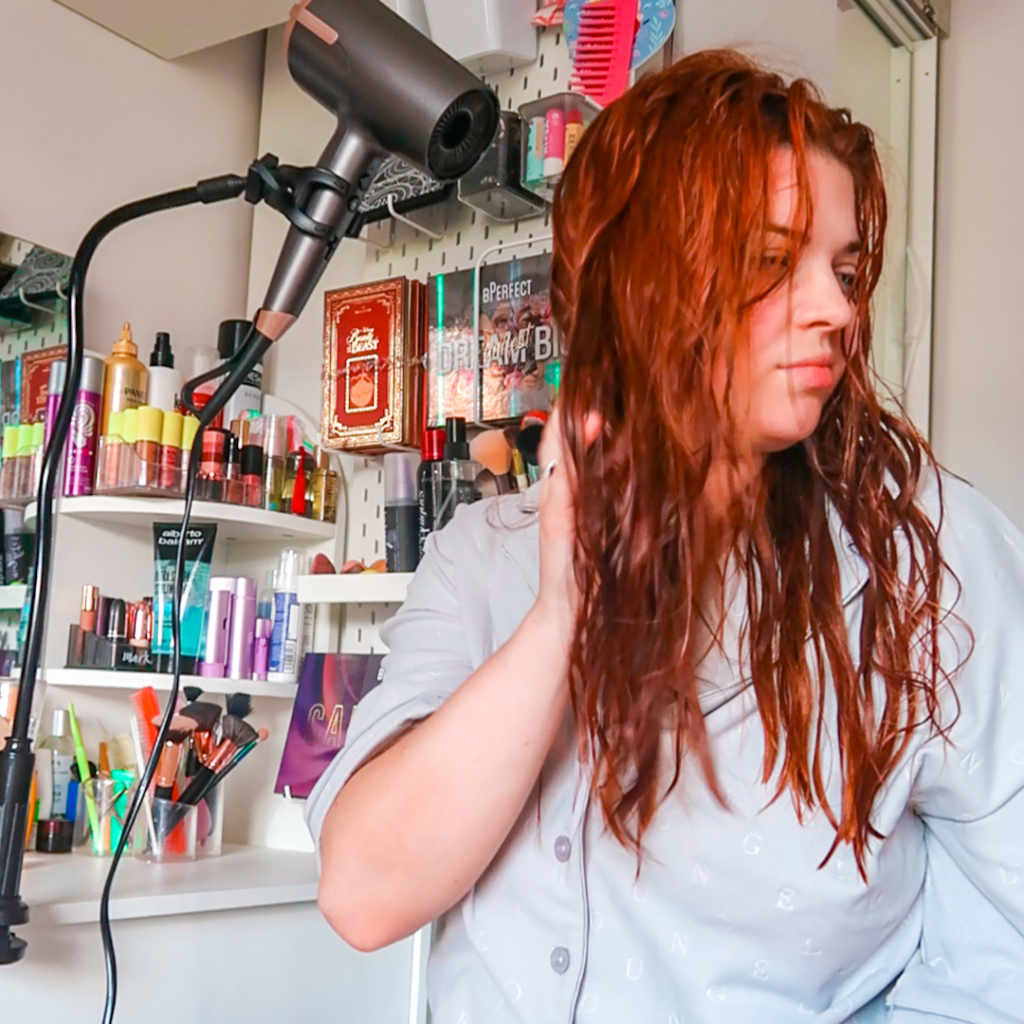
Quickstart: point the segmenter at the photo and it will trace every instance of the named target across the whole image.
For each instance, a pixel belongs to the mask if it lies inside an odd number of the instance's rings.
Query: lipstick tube
[[[199,676],[222,678],[226,675],[232,625],[233,604],[236,581],[234,577],[211,577],[203,657],[199,665]]]
[[[252,675],[256,618],[257,584],[255,579],[244,577],[237,579],[234,595],[234,601],[231,625],[228,667],[228,677],[235,680],[250,679]]]

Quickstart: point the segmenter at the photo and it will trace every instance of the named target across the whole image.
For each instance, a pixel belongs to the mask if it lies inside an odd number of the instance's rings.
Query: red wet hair
[[[881,406],[871,366],[871,297],[882,268],[886,207],[883,179],[871,132],[843,110],[829,108],[808,81],[787,82],[731,50],[697,53],[641,81],[595,119],[566,168],[554,204],[553,310],[566,345],[560,403],[568,446],[578,466],[575,569],[581,597],[569,675],[580,746],[594,769],[594,794],[615,837],[640,855],[642,836],[663,796],[661,736],[666,725],[674,732],[674,788],[686,758],[692,756],[722,803],[697,694],[696,664],[708,640],[720,642],[724,623],[723,563],[743,569],[747,611],[742,637],[764,733],[763,781],[791,794],[798,815],[820,807],[836,830],[835,844],[851,843],[863,874],[875,797],[907,748],[912,730],[928,719],[940,732],[938,692],[948,674],[940,664],[942,558],[935,525],[915,501],[923,473],[934,461],[924,440],[906,420]],[[768,458],[759,480],[712,507],[705,494],[710,466],[741,462],[732,406],[714,385],[712,366],[732,368],[743,349],[750,304],[787,280],[764,281],[761,261],[771,198],[771,155],[779,146],[791,147],[796,171],[799,227],[790,266],[795,266],[812,219],[806,157],[812,148],[840,160],[852,173],[861,249],[851,299],[857,315],[845,341],[847,369],[809,440]],[[848,635],[828,517],[831,504],[868,569],[859,635]],[[827,797],[826,731],[837,748],[843,795],[834,807]],[[594,408],[604,417],[602,440],[586,452],[582,420]],[[824,720],[827,686],[837,710]]]

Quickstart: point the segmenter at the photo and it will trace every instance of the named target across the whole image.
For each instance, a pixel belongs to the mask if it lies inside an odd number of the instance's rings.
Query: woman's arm
[[[462,684],[437,712],[400,737],[395,743],[360,769],[346,784],[328,814],[321,836],[322,870],[318,902],[327,920],[350,945],[362,950],[377,949],[407,935],[447,910],[469,890],[496,854],[519,815],[564,718],[568,693],[565,683],[565,643],[537,605],[509,641]]]
[[[564,719],[568,700],[566,670],[575,614],[571,469],[563,460],[557,415],[552,416],[542,447],[542,464],[559,459],[559,467],[540,487],[540,586],[538,600],[509,641],[442,700],[439,708],[369,760],[347,780],[324,819],[320,835],[322,870],[318,901],[326,918],[348,943],[361,950],[372,950],[398,940],[443,913],[466,894],[495,856],[519,816]],[[428,598],[420,595],[416,612],[408,615],[388,666],[392,686],[410,671],[439,677],[456,675],[461,659],[453,651],[460,628],[457,593],[442,560],[451,536],[442,536],[432,548],[426,576],[436,585]],[[587,425],[588,441],[596,439],[600,421],[593,416]],[[414,631],[411,615],[424,619]]]

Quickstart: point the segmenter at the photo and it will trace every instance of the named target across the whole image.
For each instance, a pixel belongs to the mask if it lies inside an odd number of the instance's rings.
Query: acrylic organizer
[[[210,789],[206,796],[196,805],[196,858],[206,858],[220,856],[223,842],[224,814],[223,786],[218,785]]]
[[[23,424],[17,427],[6,427],[3,432],[2,456],[0,456],[0,508],[22,508],[36,498],[44,448],[44,423],[35,424]]]
[[[493,141],[474,167],[458,181],[458,197],[461,202],[499,221],[511,221],[543,213],[545,201],[522,186],[524,150],[522,140],[522,118],[515,111],[501,111],[498,131]]]
[[[135,857],[149,863],[164,863],[196,860],[197,851],[197,828],[199,817],[199,807],[186,805],[177,802],[152,797],[145,800],[136,820],[133,835]]]
[[[121,839],[123,825],[131,802],[133,789],[130,783],[115,778],[93,778],[78,787],[78,797],[72,844],[74,852],[95,856],[111,856]]]
[[[95,493],[134,496],[180,496],[184,493],[185,473],[179,461],[176,465],[162,458],[159,445],[133,443],[117,435],[107,435],[100,438],[97,451]]]
[[[549,202],[553,200],[554,192],[566,163],[571,156],[583,133],[601,108],[590,99],[575,92],[567,91],[524,104],[518,109],[522,120],[521,144],[522,180],[524,187]]]

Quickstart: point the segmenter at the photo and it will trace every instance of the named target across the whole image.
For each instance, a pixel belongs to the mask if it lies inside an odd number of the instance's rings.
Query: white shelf
[[[148,685],[159,691],[170,691],[173,676],[168,673],[140,672],[69,668],[47,668],[42,675],[47,685],[60,687],[137,690]],[[280,683],[255,680],[214,678],[210,677],[183,675],[181,679],[181,688],[188,686],[198,686],[206,693],[217,695],[244,692],[256,697],[269,697],[293,699],[297,691],[297,683]]]
[[[334,539],[336,524],[316,521],[294,515],[237,505],[195,500],[192,509],[192,522],[218,522],[217,539],[246,542],[321,541]],[[156,521],[181,519],[184,509],[184,500],[176,499],[92,495],[60,499],[59,514],[100,524],[121,527],[148,529]],[[26,524],[34,524],[37,504],[31,503],[26,510]]]
[[[125,856],[119,866],[110,902],[110,918],[120,920],[313,902],[317,892],[317,872],[314,854],[254,847],[224,845],[222,856],[185,863],[153,865]],[[21,881],[22,896],[31,909],[32,925],[50,926],[99,922],[99,900],[111,859],[81,854],[50,855],[27,853]]]
[[[12,585],[0,586],[0,610],[20,610],[24,603],[27,586],[22,584],[14,584]]]
[[[361,573],[340,575],[308,575],[299,577],[297,592],[299,603],[347,604],[352,603],[402,603],[405,599],[413,573]]]

